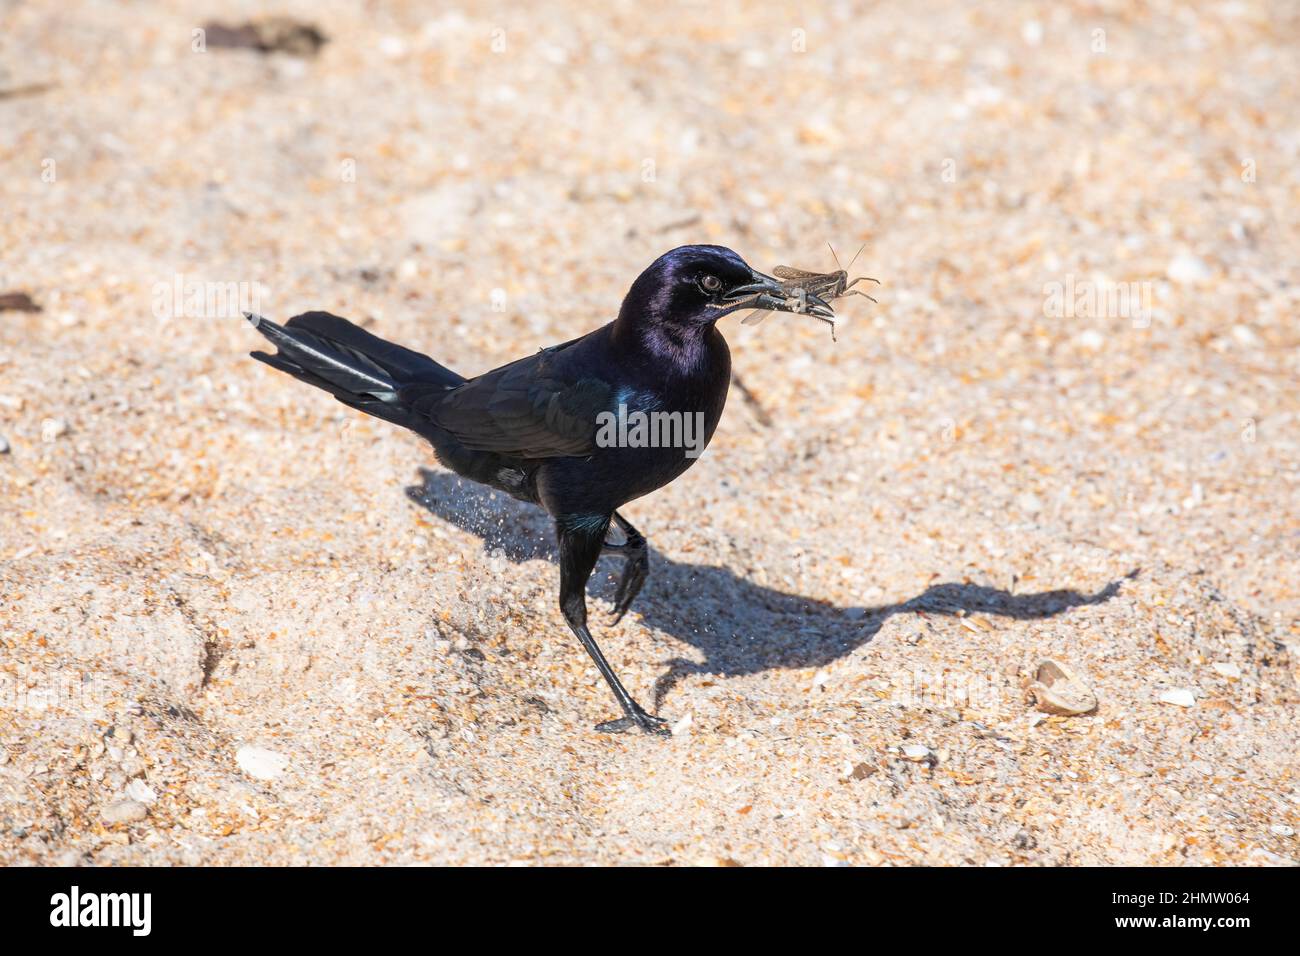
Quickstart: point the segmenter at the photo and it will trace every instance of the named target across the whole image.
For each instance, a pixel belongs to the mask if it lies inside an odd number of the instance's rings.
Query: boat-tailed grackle
[[[388,342],[331,313],[316,311],[293,317],[283,326],[250,313],[247,318],[278,349],[274,355],[254,351],[252,357],[331,393],[346,405],[408,428],[430,441],[440,462],[455,473],[542,507],[554,518],[559,546],[561,612],[615,695],[624,715],[596,726],[602,732],[633,729],[667,734],[666,721],[643,710],[619,681],[594,640],[587,624],[585,586],[601,553],[621,554],[625,564],[615,597],[614,622],[623,616],[644,584],[648,570],[647,540],[616,509],[672,481],[691,465],[718,425],[731,379],[729,350],[715,322],[735,310],[805,311],[827,320],[833,312],[817,295],[793,300],[778,281],[751,268],[739,255],[721,246],[693,245],[673,249],[652,263],[632,284],[614,321],[578,339],[545,349],[469,380],[419,353]],[[667,414],[700,425],[692,443],[627,441],[627,429],[601,430],[602,417]],[[611,521],[622,532],[622,542],[607,541]],[[693,432],[689,427],[671,433],[679,437]]]

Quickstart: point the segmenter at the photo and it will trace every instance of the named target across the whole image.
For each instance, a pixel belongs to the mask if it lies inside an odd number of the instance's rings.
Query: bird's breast
[[[550,460],[544,468],[541,493],[549,510],[571,510],[581,504],[589,510],[613,509],[662,487],[690,468],[706,450],[720,421],[730,380],[730,356],[722,336],[711,328],[704,331],[693,361],[686,363],[655,350],[643,349],[606,353],[600,378],[613,384],[609,401],[597,416],[594,453],[588,457]]]

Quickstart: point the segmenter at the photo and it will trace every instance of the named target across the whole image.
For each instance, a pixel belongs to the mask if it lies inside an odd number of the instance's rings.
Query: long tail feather
[[[275,366],[292,373],[289,364],[342,391],[355,395],[367,395],[383,400],[395,398],[398,383],[380,366],[363,354],[301,328],[284,327],[258,316],[249,316],[250,320],[261,334],[277,347],[280,363]]]
[[[401,393],[413,386],[453,388],[465,381],[461,376],[421,354],[386,341],[337,316],[319,311],[296,316],[283,326],[254,314],[245,314],[254,327],[277,348],[276,354],[253,352],[251,357],[331,394],[341,402],[375,416],[424,433],[429,424],[408,406]]]
[[[379,367],[399,384],[415,382],[453,386],[463,384],[466,379],[427,356],[378,337],[342,318],[323,311],[313,311],[291,318],[285,327],[293,332],[304,331],[360,356]]]

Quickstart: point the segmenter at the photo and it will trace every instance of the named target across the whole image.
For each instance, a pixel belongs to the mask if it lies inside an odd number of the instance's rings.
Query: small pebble
[[[264,780],[272,780],[282,775],[288,765],[288,759],[282,755],[264,748],[253,746],[245,746],[238,749],[235,755],[236,762],[243,771],[254,778]]]
[[[27,292],[7,292],[0,294],[0,311],[13,311],[35,313],[43,311],[41,307]]]
[[[1231,331],[1233,337],[1239,344],[1246,346],[1259,346],[1261,343],[1260,337],[1248,326],[1239,324],[1234,326]]]
[[[910,761],[917,762],[925,760],[931,756],[930,748],[920,745],[913,744],[902,747],[902,753],[904,758]]]
[[[106,806],[100,816],[105,824],[124,824],[137,823],[146,819],[148,815],[148,808],[142,803],[133,799],[124,799]]]
[[[1091,713],[1097,709],[1098,701],[1093,691],[1066,665],[1059,661],[1045,658],[1038,663],[1030,690],[1035,698],[1037,709],[1043,713],[1066,716],[1076,716]]]
[[[1192,691],[1184,688],[1175,688],[1162,692],[1159,698],[1161,702],[1183,707],[1191,707],[1195,705],[1196,701],[1195,697]]]
[[[128,797],[141,803],[147,805],[154,803],[157,799],[157,794],[144,780],[136,778],[132,780],[127,786],[125,792]]]
[[[8,441],[3,435],[0,435],[0,454],[8,454],[11,449],[10,443]]]
[[[1270,832],[1275,835],[1285,837],[1289,837],[1295,834],[1294,828],[1285,824],[1275,824],[1270,827]]]
[[[1183,253],[1174,257],[1166,268],[1166,276],[1174,282],[1191,284],[1204,281],[1210,277],[1212,273],[1204,261],[1194,255]]]
[[[1075,336],[1074,341],[1079,347],[1089,351],[1100,351],[1106,344],[1106,338],[1102,333],[1094,329],[1089,329],[1081,332]]]
[[[1241,675],[1241,668],[1235,663],[1216,662],[1212,665],[1215,672],[1221,676],[1230,679],[1238,679]]]
[[[69,431],[69,425],[65,420],[56,418],[50,418],[43,421],[41,427],[41,437],[43,442],[48,444],[54,442]]]

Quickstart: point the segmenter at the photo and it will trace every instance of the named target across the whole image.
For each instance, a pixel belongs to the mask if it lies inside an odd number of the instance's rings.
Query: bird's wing
[[[547,350],[494,370],[453,389],[403,397],[423,415],[471,449],[525,459],[586,456],[594,452],[598,413],[612,408],[613,389],[607,382],[589,377],[574,380],[557,369],[553,350]]]

